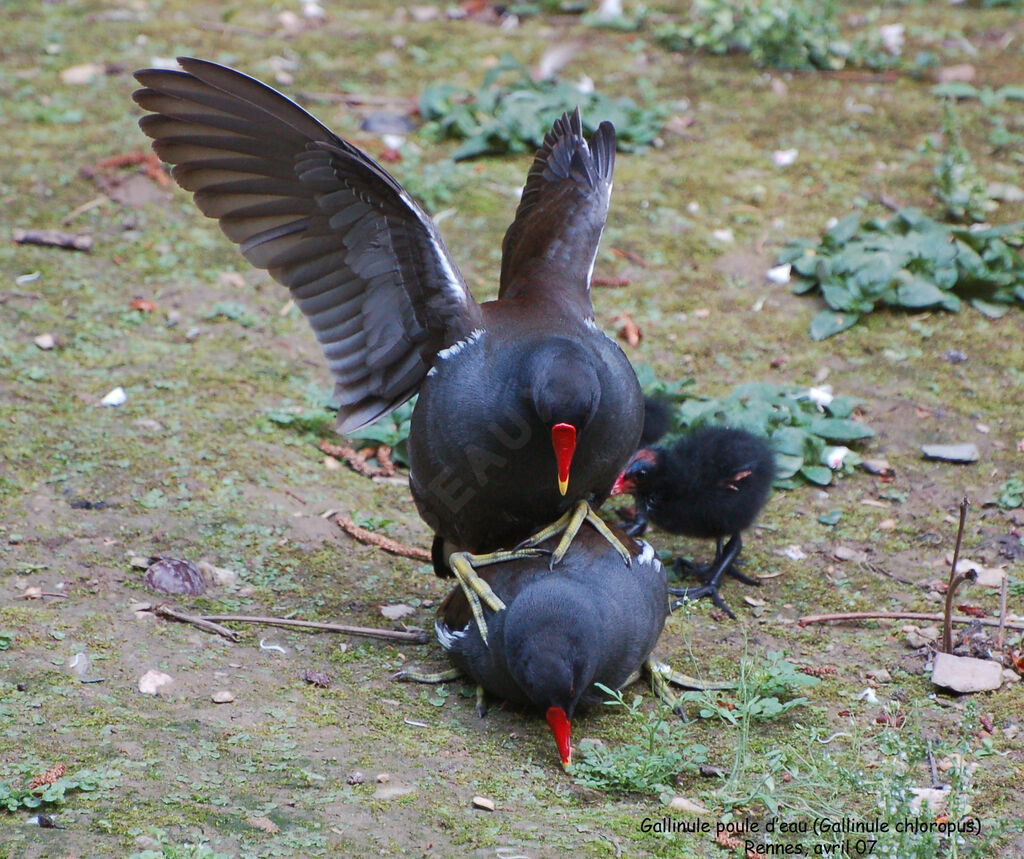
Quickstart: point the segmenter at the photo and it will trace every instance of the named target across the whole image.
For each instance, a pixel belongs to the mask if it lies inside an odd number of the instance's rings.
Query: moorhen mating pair
[[[665,622],[664,572],[649,550],[610,530],[590,509],[603,502],[640,439],[644,405],[637,379],[624,353],[594,325],[589,284],[609,204],[615,149],[614,128],[603,122],[587,145],[578,111],[555,122],[533,162],[514,221],[505,234],[498,300],[476,304],[431,219],[382,167],[284,96],[238,71],[198,59],[180,59],[182,70],[143,69],[135,101],[149,112],[139,123],[177,180],[250,261],[287,287],[317,336],[335,381],[339,433],[350,432],[386,414],[418,391],[409,440],[411,490],[419,512],[434,532],[434,571],[459,578],[467,607],[474,619],[472,636],[460,619],[443,620],[453,657],[482,686],[547,710],[562,710],[566,723],[595,678],[615,688],[645,661]],[[535,547],[562,533],[550,556]],[[566,733],[554,727],[561,750]],[[584,519],[594,526],[576,536]],[[488,622],[499,639],[488,641]]]

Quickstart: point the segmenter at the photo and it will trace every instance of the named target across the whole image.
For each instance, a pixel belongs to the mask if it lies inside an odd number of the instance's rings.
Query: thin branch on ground
[[[834,621],[844,621],[870,619],[897,620],[911,620],[937,622],[943,622],[945,618],[944,614],[936,613],[892,612],[882,612],[855,612],[813,615],[809,615],[798,618],[797,623],[802,627],[809,625]],[[1000,621],[996,619],[959,616],[954,616],[950,618],[951,623],[966,624],[976,622],[986,626],[998,626]],[[1024,622],[1005,621],[1006,628],[1017,630],[1024,630]]]
[[[343,514],[337,513],[328,518],[359,542],[375,546],[393,554],[424,561],[431,561],[431,556],[429,551],[420,547],[407,545],[381,534],[370,531],[355,524],[351,518]]]
[[[159,604],[148,607],[157,616],[168,619],[190,624],[205,631],[214,633],[234,642],[238,642],[240,638],[239,633],[222,626],[206,618],[185,614],[165,604]]]
[[[224,623],[258,623],[274,626],[295,627],[320,630],[381,639],[414,643],[427,643],[431,638],[426,631],[417,629],[401,630],[391,630],[379,628],[354,626],[324,622],[306,621],[293,619],[261,616],[231,615],[211,615],[200,618],[205,621]]]

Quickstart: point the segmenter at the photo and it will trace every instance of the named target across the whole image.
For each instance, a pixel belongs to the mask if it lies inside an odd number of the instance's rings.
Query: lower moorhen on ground
[[[563,766],[571,761],[570,726],[577,708],[608,699],[594,685],[600,683],[615,691],[633,679],[645,665],[661,633],[669,609],[664,569],[649,544],[619,538],[632,547],[630,567],[625,566],[614,548],[595,531],[587,529],[579,533],[559,566],[552,571],[545,557],[510,560],[481,571],[507,608],[499,613],[487,612],[488,642],[483,643],[463,591],[456,588],[440,606],[434,631],[455,669],[438,676],[401,672],[396,679],[438,682],[465,675],[491,695],[544,712],[556,740]]]
[[[412,492],[420,513],[439,538],[438,573],[456,572],[479,619],[481,598],[496,611],[502,603],[474,572],[475,554],[511,549],[556,519],[565,535],[556,552],[556,561],[584,519],[604,527],[589,505],[600,505],[637,444],[642,424],[642,395],[626,355],[594,323],[589,285],[610,199],[615,156],[615,129],[604,121],[587,143],[579,111],[557,118],[534,159],[514,220],[504,236],[498,299],[477,305],[432,220],[379,164],[280,93],[235,70],[195,58],[179,58],[181,70],[147,69],[135,73],[142,86],[133,99],[149,113],[139,121],[161,159],[174,165],[172,175],[252,262],[289,289],[320,343],[335,382],[339,431],[346,434],[386,414],[418,392],[409,441]]]
[[[735,616],[719,595],[720,580],[727,574],[747,584],[756,585],[761,583],[736,571],[734,565],[742,546],[741,533],[752,525],[768,498],[775,473],[774,455],[767,443],[745,430],[710,426],[680,438],[673,447],[644,448],[637,451],[614,485],[611,495],[632,494],[636,502],[637,519],[626,531],[635,536],[642,534],[648,521],[671,533],[716,540],[716,553],[712,564],[701,567],[685,562],[681,564],[703,578],[703,585],[687,588],[670,588],[669,593],[692,600],[707,596],[730,617]]]

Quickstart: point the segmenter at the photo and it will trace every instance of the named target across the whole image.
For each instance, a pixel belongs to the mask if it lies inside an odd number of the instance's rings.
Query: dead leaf
[[[940,68],[936,73],[936,80],[938,83],[959,82],[968,82],[974,80],[976,75],[976,69],[972,64],[964,63]]]
[[[153,302],[146,299],[136,298],[130,302],[130,308],[141,312],[148,313],[154,312],[157,308],[157,305]]]
[[[640,329],[629,314],[623,314],[616,317],[611,321],[619,323],[619,327],[616,335],[630,346],[635,347],[640,343],[643,335]]]
[[[415,613],[416,609],[414,607],[404,604],[395,604],[380,607],[381,614],[389,620],[399,620],[410,615]]]
[[[247,819],[247,823],[251,826],[260,830],[268,834],[278,834],[279,828],[273,821],[266,817],[253,817]]]

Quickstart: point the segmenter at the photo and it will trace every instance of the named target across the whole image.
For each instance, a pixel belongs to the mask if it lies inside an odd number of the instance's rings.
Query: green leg
[[[439,672],[420,672],[413,670],[402,670],[392,675],[391,679],[401,682],[413,682],[429,684],[436,684],[454,681],[464,678],[463,672],[456,668]],[[478,717],[483,718],[488,712],[484,687],[477,685],[475,694],[476,702],[475,706]]]
[[[452,553],[448,559],[448,563],[465,594],[485,646],[487,642],[487,628],[482,606],[484,604],[494,612],[505,610],[505,604],[476,572],[475,568],[540,555],[539,551],[529,548],[503,551],[477,555],[466,552]]]
[[[429,684],[436,684],[458,680],[464,676],[460,670],[456,668],[452,668],[447,670],[439,672],[420,672],[410,669],[404,669],[392,675],[391,679],[403,682],[413,682]]]
[[[563,534],[551,557],[552,568],[562,560],[583,523],[587,522],[599,532],[618,552],[628,567],[632,557],[631,548],[621,541],[592,509],[587,501],[579,501],[568,511],[552,524],[542,529],[521,543],[519,548],[533,547],[558,534]]]
[[[736,688],[737,683],[722,681],[703,681],[675,671],[670,666],[651,657],[645,662],[643,667],[650,675],[652,688],[659,698],[676,713],[680,712],[680,702],[672,690],[671,686],[700,690],[723,690]]]

